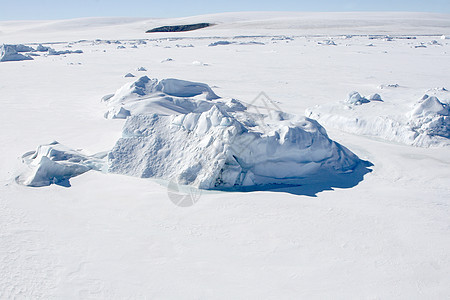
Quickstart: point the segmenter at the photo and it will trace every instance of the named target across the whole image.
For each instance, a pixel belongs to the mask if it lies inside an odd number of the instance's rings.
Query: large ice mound
[[[18,52],[23,52],[23,49],[24,50],[28,51],[28,47],[32,50],[34,50],[31,48],[23,45],[10,45],[4,44],[0,46],[0,62],[11,61],[33,60],[33,58],[27,55],[24,55]]]
[[[324,128],[313,120],[280,112],[265,115],[253,111],[237,100],[218,98],[208,85],[171,79],[158,81],[144,76],[133,83],[126,85],[106,102],[119,106],[112,106],[113,110],[126,109],[130,114],[122,116],[127,119],[123,129],[123,136],[109,153],[108,158],[109,172],[147,178],[159,178],[171,180],[205,189],[215,189],[276,184],[302,184],[313,178],[325,178],[329,175],[350,172],[360,163],[360,159],[344,147],[329,139]],[[202,99],[190,98],[199,95],[204,95]]]
[[[306,116],[314,119],[327,126],[333,127],[351,133],[370,136],[392,141],[420,147],[441,146],[450,145],[450,123],[449,108],[448,104],[442,102],[435,96],[424,95],[420,100],[415,103],[412,107],[405,109],[408,111],[404,114],[393,115],[391,111],[396,111],[392,104],[379,101],[375,99],[367,100],[364,105],[357,105],[360,101],[346,101],[339,103],[335,103],[313,107],[306,110]],[[358,98],[353,92],[348,98]],[[379,94],[375,98],[379,99]]]
[[[103,159],[106,155],[101,153],[93,156],[84,155],[78,151],[69,148],[57,142],[54,142],[49,144],[41,145],[34,151],[28,152],[22,156],[22,161],[26,166],[26,170],[16,178],[17,182],[24,185],[35,187],[47,186],[51,184],[57,184],[66,186],[70,185],[68,180],[73,177],[77,176],[91,170],[100,170],[104,167],[105,163]]]

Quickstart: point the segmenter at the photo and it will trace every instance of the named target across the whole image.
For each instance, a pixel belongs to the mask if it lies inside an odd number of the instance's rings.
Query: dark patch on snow
[[[195,23],[197,24],[179,25],[165,26],[154,28],[150,30],[146,31],[146,33],[161,32],[180,32],[191,31],[200,29],[214,25],[215,24],[207,23]]]

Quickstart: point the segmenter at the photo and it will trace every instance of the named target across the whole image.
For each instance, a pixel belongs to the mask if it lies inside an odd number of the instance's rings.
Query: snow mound
[[[392,111],[398,111],[398,108],[394,108],[392,104],[371,100],[370,103],[361,106],[349,105],[349,103],[340,103],[317,106],[306,110],[306,116],[317,120],[326,126],[333,127],[350,133],[369,136],[420,147],[441,146],[445,146],[450,145],[450,121],[448,104],[443,103],[435,96],[424,95],[412,108],[405,107],[406,114],[392,115]]]
[[[103,159],[106,154],[100,154],[92,156],[85,155],[75,150],[70,149],[57,142],[39,146],[36,151],[32,151],[27,153],[22,156],[22,160],[27,166],[27,170],[16,178],[17,182],[24,185],[35,187],[47,186],[51,184],[56,184],[70,186],[68,180],[73,177],[77,176],[91,170],[101,170],[104,166],[105,162]]]
[[[361,162],[358,157],[342,146],[329,139],[324,128],[315,121],[304,117],[298,117],[279,112],[275,119],[255,113],[250,113],[244,105],[235,99],[227,103],[216,101],[205,111],[174,115],[148,114],[134,115],[128,118],[123,128],[123,136],[116,144],[108,156],[109,172],[147,178],[158,178],[174,180],[181,184],[191,185],[204,189],[220,189],[277,184],[302,184],[313,178],[326,178],[331,174],[350,172]],[[241,109],[231,109],[233,105]]]
[[[0,62],[11,61],[33,60],[33,58],[29,56],[18,53],[20,52],[16,49],[22,50],[21,45],[17,48],[18,45],[10,45],[4,44],[0,46]]]
[[[131,73],[127,73],[127,74],[123,76],[126,78],[131,78],[136,76]]]
[[[105,118],[125,118],[130,115],[139,114],[144,114],[148,112],[165,114],[184,113],[191,112],[197,109],[203,109],[203,107],[209,107],[208,100],[213,100],[219,98],[212,90],[209,86],[205,84],[175,79],[162,79],[164,80],[151,79],[145,75],[135,81],[124,85],[111,97],[102,99],[108,106],[108,110],[105,114]]]

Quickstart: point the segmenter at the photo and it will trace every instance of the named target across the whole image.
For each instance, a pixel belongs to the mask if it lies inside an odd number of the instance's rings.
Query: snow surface
[[[123,78],[125,74],[145,65],[149,78],[172,78],[208,83],[221,100],[197,99],[212,102],[233,98],[250,104],[263,90],[283,112],[301,116],[308,107],[335,105],[337,112],[349,105],[359,118],[383,116],[408,122],[416,111],[419,119],[443,111],[435,100],[421,108],[424,93],[444,104],[450,103],[449,39],[440,39],[441,35],[450,36],[450,16],[442,14],[416,13],[259,13],[244,12],[170,19],[94,18],[70,20],[0,22],[0,43],[50,47],[58,51],[77,49],[84,50],[80,55],[37,56],[32,60],[0,63],[0,138],[0,298],[5,299],[181,299],[281,299],[446,299],[450,293],[449,146],[419,147],[345,131],[320,122],[331,139],[343,145],[362,159],[373,163],[372,172],[340,175],[324,183],[242,192],[203,191],[188,189],[164,181],[90,171],[70,179],[71,188],[55,184],[39,188],[30,188],[17,183],[15,179],[31,166],[23,165],[21,154],[56,140],[92,160],[92,154],[111,150],[121,138],[124,125],[133,118],[110,120],[103,117],[107,103],[98,99],[137,78]],[[162,25],[195,23],[210,22],[218,25],[194,32],[145,34],[145,30]],[[352,90],[371,101],[360,105],[341,104]],[[208,47],[211,43],[223,40],[237,42],[226,46]],[[190,196],[192,206],[182,207],[173,204]],[[325,40],[333,40],[336,46],[318,45]],[[369,99],[377,92],[384,102]],[[265,45],[239,45],[258,41]],[[174,59],[169,63],[160,63],[168,57]],[[127,49],[117,49],[117,41]],[[436,39],[442,45],[429,45]],[[414,48],[422,43],[428,47]]]

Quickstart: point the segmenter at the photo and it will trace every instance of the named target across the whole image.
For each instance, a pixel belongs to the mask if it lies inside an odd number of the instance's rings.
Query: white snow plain
[[[449,172],[448,113],[450,72],[449,43],[440,36],[450,36],[449,15],[421,13],[231,13],[176,19],[140,19],[96,18],[58,21],[0,22],[0,43],[19,44],[36,49],[34,60],[0,62],[1,138],[0,185],[0,298],[239,298],[294,298],[443,299],[450,293]],[[321,114],[317,119],[330,137],[363,160],[373,162],[373,171],[339,175],[297,186],[286,186],[264,190],[196,192],[190,207],[174,206],[174,198],[187,196],[166,187],[171,182],[111,174],[105,171],[105,150],[118,149],[124,137],[136,140],[135,146],[147,154],[146,144],[160,140],[171,146],[169,138],[186,138],[185,149],[192,150],[196,143],[180,128],[189,125],[185,117],[212,120],[228,102],[248,106],[263,90],[285,114],[286,122],[304,123],[320,133],[320,124],[301,117],[304,113]],[[155,78],[179,78],[184,82],[207,83],[184,95],[170,88],[173,81],[145,91],[153,100],[124,97],[142,77]],[[156,26],[207,21],[218,25],[192,32],[147,34],[143,33]],[[204,110],[176,112],[167,105],[168,97],[202,103],[219,103]],[[392,131],[379,134],[381,126],[377,118],[399,122],[397,136],[407,137],[406,128],[421,139],[388,139]],[[189,165],[169,163],[159,156],[164,172],[181,175]],[[204,160],[218,147],[201,157],[188,156],[189,151],[166,152],[171,157]],[[353,131],[346,118],[360,118],[364,132]],[[202,137],[217,138],[216,126],[203,126]],[[280,119],[264,120],[263,124],[281,132]],[[50,48],[56,51],[81,50],[79,54],[44,55]],[[289,154],[288,164],[277,169],[281,173],[296,169]],[[62,172],[50,182],[46,167],[56,168]],[[141,114],[141,100],[158,114]],[[124,93],[98,99],[124,85]],[[252,152],[262,149],[255,144],[239,143]],[[239,120],[239,108],[223,119]],[[36,186],[58,183],[39,188],[22,185],[33,178]],[[143,67],[137,79],[123,76]],[[145,135],[148,128],[158,128],[157,135]],[[254,134],[268,133],[258,123]],[[219,41],[230,41],[227,45],[207,47]],[[135,162],[146,156],[135,155],[129,159]],[[72,178],[68,189],[68,175],[83,174]]]

